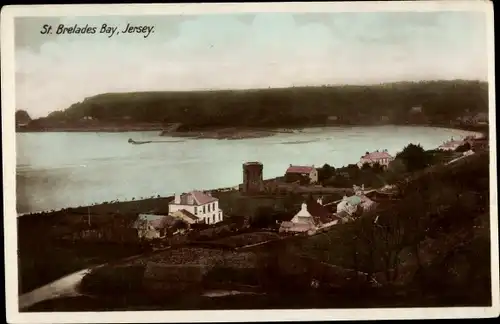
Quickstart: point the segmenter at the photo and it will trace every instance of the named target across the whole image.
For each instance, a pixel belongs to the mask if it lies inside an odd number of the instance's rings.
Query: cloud
[[[366,83],[433,78],[463,78],[486,79],[486,65],[485,17],[479,14],[463,13],[352,13],[306,14],[266,13],[255,14],[186,16],[90,17],[67,17],[51,20],[54,24],[99,26],[103,23],[123,27],[129,23],[137,25],[155,25],[155,33],[146,38],[139,35],[120,35],[110,38],[105,35],[39,35],[40,27],[44,22],[37,18],[24,18],[16,23],[16,87],[17,109],[27,109],[32,116],[39,117],[52,111],[65,109],[75,102],[99,93],[123,91],[146,91],[231,88],[282,87],[286,86],[345,83]]]

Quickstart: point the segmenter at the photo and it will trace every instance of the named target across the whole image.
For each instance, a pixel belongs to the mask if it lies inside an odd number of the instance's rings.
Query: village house
[[[348,197],[349,196],[344,196],[342,200],[338,203],[337,208],[337,214],[344,212],[351,216],[355,214],[358,210],[359,206],[360,205],[362,201],[360,197],[356,195],[355,195]]]
[[[285,181],[289,183],[295,182],[299,182],[301,184],[313,184],[318,182],[318,172],[314,165],[310,166],[295,166],[291,164],[286,171],[285,176]]]
[[[166,236],[168,228],[169,228],[176,222],[176,218],[168,215],[144,214],[139,214],[135,222],[133,223],[132,228],[136,229],[138,237],[142,239],[151,239],[162,238]]]
[[[466,143],[465,142],[464,140],[454,140],[452,136],[451,140],[443,142],[444,143],[437,148],[437,149],[443,151],[454,151],[460,146]]]
[[[480,125],[484,125],[488,124],[489,118],[488,113],[480,112],[482,113],[479,113],[473,117],[473,123]]]
[[[311,233],[323,227],[337,224],[339,220],[323,205],[322,198],[317,199],[319,200],[309,199],[301,205],[301,209],[295,214],[291,220],[282,222],[279,231],[282,233],[292,232],[299,233]]]
[[[371,211],[375,209],[377,205],[373,200],[366,196],[365,191],[364,185],[360,186],[354,185],[353,188],[355,195],[348,197],[344,196],[341,202],[337,206],[337,216],[344,214],[346,214],[352,217],[354,215],[358,212],[362,212],[363,213]]]
[[[385,168],[387,168],[390,162],[391,162],[395,159],[388,152],[387,150],[380,151],[376,151],[371,153],[367,152],[361,157],[359,162],[357,164],[358,168],[362,168],[364,164],[368,164],[372,166],[377,163],[381,166]]]
[[[223,221],[223,212],[219,207],[219,200],[216,198],[211,196],[211,194],[196,190],[181,195],[175,194],[174,200],[169,203],[169,214],[173,216],[177,216],[188,221],[187,219],[195,217],[199,220],[194,222],[200,222],[208,224],[214,224]]]

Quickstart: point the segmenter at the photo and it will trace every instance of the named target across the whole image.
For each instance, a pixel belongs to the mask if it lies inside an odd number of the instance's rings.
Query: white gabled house
[[[214,224],[223,220],[223,212],[219,207],[219,200],[216,198],[211,196],[211,194],[200,191],[193,191],[180,195],[176,193],[174,200],[169,203],[169,214],[175,216],[180,214],[179,212],[187,215],[196,217],[198,222],[209,224]]]

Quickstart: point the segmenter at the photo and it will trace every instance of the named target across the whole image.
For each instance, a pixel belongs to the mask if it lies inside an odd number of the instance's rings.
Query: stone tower
[[[242,191],[243,193],[252,194],[260,193],[264,190],[263,175],[263,164],[259,162],[248,162],[243,164],[243,182]]]

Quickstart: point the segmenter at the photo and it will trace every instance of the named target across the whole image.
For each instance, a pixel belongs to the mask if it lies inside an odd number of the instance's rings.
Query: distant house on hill
[[[394,161],[394,157],[389,154],[387,150],[380,151],[371,152],[371,153],[367,152],[362,156],[357,164],[358,168],[362,168],[364,164],[368,164],[372,166],[377,163],[381,166],[387,168],[390,162]]]
[[[310,184],[318,182],[318,173],[317,169],[313,166],[295,166],[291,164],[286,171],[285,176],[285,181],[289,183],[295,182],[299,182],[301,184]]]
[[[482,113],[479,113],[473,117],[473,122],[476,124],[483,125],[488,124],[489,118],[488,113],[480,112]]]
[[[169,203],[169,214],[184,219],[189,222],[188,218],[194,220],[194,216],[198,219],[194,222],[202,222],[208,224],[214,224],[223,221],[223,212],[219,207],[219,200],[216,198],[211,196],[211,194],[200,191],[194,191],[180,195],[176,194],[174,200]]]
[[[133,223],[132,228],[137,229],[137,233],[139,238],[148,239],[152,239],[166,237],[167,229],[173,225],[176,220],[174,217],[167,215],[143,214],[139,214],[137,220]]]
[[[322,200],[321,198],[317,200],[310,199],[303,203],[302,202],[301,208],[293,217],[290,221],[281,222],[280,232],[293,232],[297,233],[312,232],[322,227],[336,224],[339,220],[322,204]]]
[[[463,140],[454,140],[452,136],[451,140],[444,142],[440,145],[437,149],[441,151],[454,151],[459,147],[464,144],[465,144],[465,141]]]

